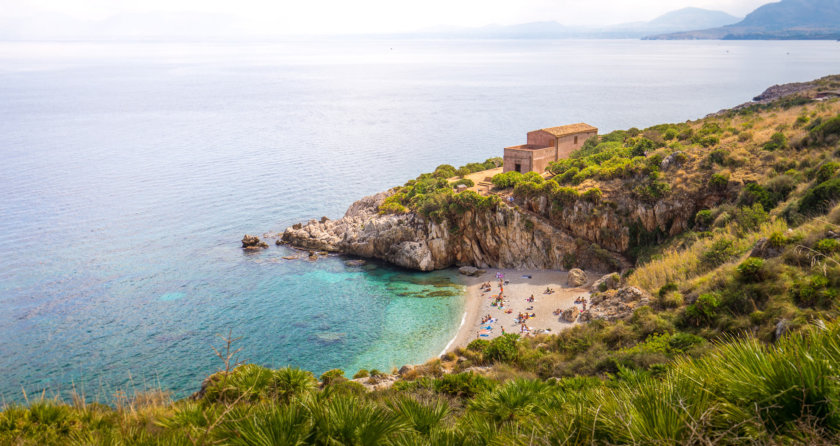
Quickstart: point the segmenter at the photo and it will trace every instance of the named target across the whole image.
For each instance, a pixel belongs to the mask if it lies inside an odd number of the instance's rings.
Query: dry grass
[[[725,239],[734,240],[740,251],[745,252],[751,248],[760,237],[767,237],[774,232],[784,232],[787,228],[787,224],[780,218],[760,226],[757,231],[738,237],[734,237],[735,226],[731,224],[711,237],[699,240],[684,249],[674,249],[664,252],[660,258],[651,261],[637,268],[628,279],[628,284],[638,287],[653,293],[666,284],[688,281],[697,277],[708,271],[701,262],[702,255],[717,241]],[[736,259],[728,263],[736,263]]]

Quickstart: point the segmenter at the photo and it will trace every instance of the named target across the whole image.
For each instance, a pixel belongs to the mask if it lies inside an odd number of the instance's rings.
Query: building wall
[[[524,149],[506,148],[504,151],[504,157],[503,172],[515,171],[516,162],[520,164],[520,173],[526,173],[532,171],[540,173],[544,172],[550,162],[554,161],[554,155],[555,151],[554,147],[546,147],[548,148],[532,150]]]
[[[532,151],[528,150],[520,150],[507,148],[504,150],[503,167],[503,172],[515,171],[515,164],[519,163],[521,168],[520,170],[523,174],[532,170]]]
[[[591,132],[579,133],[577,134],[560,137],[558,141],[558,159],[563,159],[568,157],[570,153],[582,147],[585,141],[590,138],[597,135],[596,130]],[[577,143],[575,143],[575,137],[577,137]]]
[[[527,144],[536,146],[541,147],[555,147],[555,142],[556,138],[551,134],[542,130],[535,130],[527,133]]]

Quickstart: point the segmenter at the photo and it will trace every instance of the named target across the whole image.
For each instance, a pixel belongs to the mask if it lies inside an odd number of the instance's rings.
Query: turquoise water
[[[220,343],[215,333],[241,335],[242,359],[273,367],[293,365],[319,372],[332,368],[385,368],[424,361],[442,350],[460,322],[464,296],[446,282],[452,273],[416,274],[373,263],[365,268],[347,266],[334,256],[314,262],[281,260],[291,251],[273,246],[259,253],[244,253],[238,245],[243,234],[279,231],[296,222],[325,215],[337,219],[356,198],[388,188],[444,162],[458,165],[499,155],[503,147],[523,142],[528,130],[583,120],[606,130],[691,119],[746,101],[774,83],[808,80],[840,71],[838,42],[497,41],[298,41],[274,43],[0,43],[0,352],[0,400],[12,401],[46,388],[63,392],[75,385],[91,397],[106,399],[114,389],[157,384],[181,397],[198,389],[202,378],[220,367],[209,346]]]

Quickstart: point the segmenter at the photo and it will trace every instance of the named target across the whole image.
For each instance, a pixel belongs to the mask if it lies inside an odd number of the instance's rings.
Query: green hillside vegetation
[[[0,414],[0,444],[269,445],[273,444],[362,445],[747,444],[840,444],[840,222],[840,101],[817,101],[807,94],[720,113],[697,121],[612,132],[589,141],[568,159],[551,164],[549,175],[506,173],[493,177],[494,193],[484,197],[472,191],[454,193],[453,178],[499,166],[496,159],[456,169],[446,164],[403,185],[379,208],[382,213],[414,212],[441,222],[468,209],[489,209],[506,205],[500,197],[514,197],[517,203],[542,196],[560,210],[584,200],[598,212],[624,199],[647,204],[694,197],[702,190],[716,195],[715,205],[696,211],[686,232],[639,239],[632,253],[636,267],[621,273],[621,286],[635,286],[655,297],[624,320],[593,320],[556,334],[522,338],[509,334],[490,341],[479,340],[443,357],[404,371],[389,388],[371,391],[363,385],[388,381],[381,371],[359,371],[352,381],[337,369],[318,377],[299,369],[272,370],[249,364],[233,367],[229,357],[223,370],[211,376],[194,397],[172,402],[164,391],[118,394],[111,405],[85,403],[83,396],[69,399],[30,398],[27,405],[7,405]],[[818,81],[837,89],[837,76]]]

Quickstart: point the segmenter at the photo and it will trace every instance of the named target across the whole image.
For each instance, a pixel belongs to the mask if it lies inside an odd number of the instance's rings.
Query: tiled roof
[[[573,124],[555,127],[540,129],[557,137],[560,137],[579,133],[597,131],[597,128],[587,124],[583,123],[576,123],[578,124]]]

